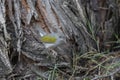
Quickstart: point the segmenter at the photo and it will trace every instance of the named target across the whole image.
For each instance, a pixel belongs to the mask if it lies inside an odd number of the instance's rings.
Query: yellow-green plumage
[[[41,36],[40,40],[45,43],[55,43],[57,39],[55,36],[47,35],[46,35],[42,37]]]

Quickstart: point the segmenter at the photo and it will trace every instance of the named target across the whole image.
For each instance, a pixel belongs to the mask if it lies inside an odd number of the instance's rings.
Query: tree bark
[[[71,69],[72,62],[72,58],[75,54],[80,53],[78,54],[83,54],[90,51],[101,52],[113,47],[113,44],[106,43],[113,40],[114,36],[113,35],[114,33],[118,35],[120,34],[119,32],[120,28],[118,27],[119,21],[119,9],[116,2],[111,0],[56,0],[0,0],[0,66],[0,75],[3,76],[7,75],[11,75],[13,72],[18,73],[24,77],[32,72],[42,77],[47,79],[49,75],[45,75],[44,72],[50,70],[50,68],[54,68],[55,64],[57,64],[59,68],[64,68]],[[41,34],[52,34],[50,33],[58,34],[56,35],[62,36],[63,42],[62,42],[58,45],[50,48],[46,48],[42,41],[41,43],[40,37],[41,39]],[[34,76],[34,79],[31,77],[32,80],[36,79],[37,76]],[[11,79],[16,76],[12,76],[13,77],[8,77]],[[25,69],[27,68],[31,69],[29,70]],[[14,68],[10,66],[15,66]],[[41,68],[45,68],[44,70]],[[18,78],[22,79],[21,77]],[[115,44],[118,45],[120,44]],[[6,68],[4,69],[1,68]]]

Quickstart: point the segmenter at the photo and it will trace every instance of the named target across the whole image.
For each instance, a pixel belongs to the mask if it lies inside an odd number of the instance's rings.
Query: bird
[[[44,43],[42,44],[44,44],[46,48],[55,47],[59,45],[60,44],[65,42],[63,36],[62,38],[59,34],[55,33],[49,33],[51,34],[46,34],[41,36],[40,40],[42,40],[40,41]]]

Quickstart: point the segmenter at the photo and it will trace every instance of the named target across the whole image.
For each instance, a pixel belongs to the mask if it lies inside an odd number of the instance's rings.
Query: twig
[[[90,80],[96,80],[100,78],[104,78],[107,77],[112,76],[116,73],[120,71],[120,67],[113,72],[107,75],[108,74],[97,76],[94,78]]]

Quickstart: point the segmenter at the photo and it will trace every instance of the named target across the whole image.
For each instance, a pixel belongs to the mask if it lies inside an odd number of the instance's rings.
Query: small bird
[[[46,48],[53,47],[54,47],[64,42],[64,39],[61,37],[56,33],[52,34],[43,35],[40,39],[42,41]]]
[[[58,38],[52,35],[45,35],[41,37],[41,41],[45,43],[55,43],[57,39]]]

